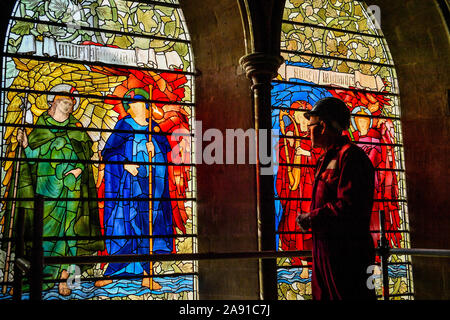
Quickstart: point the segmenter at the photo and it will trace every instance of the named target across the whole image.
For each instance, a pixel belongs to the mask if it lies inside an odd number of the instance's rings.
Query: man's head
[[[123,102],[123,106],[126,112],[130,107],[130,105],[134,103],[145,104],[146,109],[148,109],[149,105],[146,101],[138,101],[141,100],[147,100],[149,99],[149,95],[147,91],[142,88],[133,88],[129,90],[128,90],[124,96],[125,99],[137,99],[135,100],[124,100]]]
[[[50,114],[54,113],[58,108],[60,112],[61,112],[65,114],[69,114],[73,112],[73,108],[76,103],[71,97],[65,96],[57,96],[59,95],[55,96],[54,100],[49,110],[49,114]]]
[[[308,129],[309,127],[312,144],[313,147],[320,147],[325,148],[329,146],[337,137],[342,135],[342,131],[348,129],[350,122],[350,112],[343,101],[334,97],[328,97],[320,100],[316,103],[312,109],[304,114],[305,118],[309,120]]]
[[[73,97],[69,96],[59,95],[55,95],[50,105],[50,108],[48,109],[48,113],[51,117],[55,117],[55,114],[58,112],[60,116],[56,116],[59,119],[66,119],[70,114],[74,112],[75,107],[77,104],[76,100]],[[62,116],[62,118],[59,117]]]
[[[75,112],[79,106],[79,102],[80,98],[74,95],[78,94],[76,88],[68,84],[63,83],[54,86],[50,90],[51,94],[48,94],[47,99],[50,109],[56,107],[56,104],[63,104],[67,107],[63,109],[68,109],[70,104],[70,112]]]

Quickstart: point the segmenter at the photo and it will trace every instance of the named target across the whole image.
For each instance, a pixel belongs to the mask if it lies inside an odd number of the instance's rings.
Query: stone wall
[[[450,114],[448,101],[450,52],[449,33],[436,2],[419,0],[399,1],[377,0],[369,3],[379,5],[381,12],[381,27],[388,43],[397,70],[400,92],[408,200],[411,234],[411,243],[414,248],[450,249],[449,170],[450,156],[449,134]],[[450,299],[450,258],[431,258],[413,257],[413,273],[416,299]]]
[[[203,131],[210,128],[217,128],[225,135],[225,130],[240,128],[246,130],[254,126],[250,84],[239,64],[239,58],[245,55],[244,35],[237,1],[233,0],[222,1],[207,0],[203,1],[180,1],[191,34],[196,66],[201,75],[196,80],[196,119],[202,122]],[[204,165],[197,165],[199,252],[216,252],[253,251],[257,249],[255,167],[251,165],[236,164],[232,165]],[[215,261],[199,261],[199,283],[200,299],[258,299],[258,275],[257,260],[217,260]]]

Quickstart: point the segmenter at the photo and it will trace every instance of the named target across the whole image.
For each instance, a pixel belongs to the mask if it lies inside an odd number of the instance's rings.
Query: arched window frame
[[[374,163],[379,181],[380,172],[384,172],[397,182],[394,186],[378,185],[380,190],[375,196],[374,208],[387,210],[387,219],[386,228],[390,246],[396,248],[410,248],[404,159],[400,117],[400,101],[396,73],[392,58],[376,17],[379,17],[379,7],[374,6],[368,7],[363,1],[293,0],[286,0],[281,36],[281,54],[286,62],[280,67],[277,78],[273,80],[272,101],[272,127],[281,131],[280,122],[283,115],[292,119],[300,119],[305,109],[311,106],[320,98],[333,95],[344,100],[352,111],[352,124],[353,132],[360,133],[355,122],[356,114],[361,119],[370,120],[369,130],[374,122],[390,124],[391,140],[385,135],[377,142],[367,139],[363,142],[349,132],[349,138],[367,150],[378,148],[393,157],[390,166],[388,157],[380,160],[384,162],[384,167]],[[295,165],[281,164],[275,168],[275,210],[277,250],[284,251],[310,249],[311,236],[291,227],[295,224],[288,224],[286,212],[297,212],[308,211],[312,185],[307,188],[308,181],[306,172],[313,170],[315,161],[309,156]],[[279,299],[308,299],[311,293],[310,280],[311,273],[309,260],[305,258],[278,259],[278,287]],[[395,255],[391,257],[389,267],[391,297],[410,300],[413,296],[412,271],[410,257]],[[299,167],[304,171],[299,186],[310,193],[301,191],[296,193],[288,192],[287,173],[279,168],[294,168]],[[301,134],[301,129],[291,137],[311,155],[313,150],[306,150],[308,138]],[[380,107],[372,115],[362,100],[375,97]],[[377,48],[372,47],[364,54],[365,49],[351,43],[359,41],[364,44],[377,43]],[[371,228],[375,241],[379,236],[379,231]],[[280,132],[279,144],[288,136]],[[368,84],[369,77],[362,79],[366,75],[372,76],[372,85]],[[381,289],[377,288],[377,295],[382,295]],[[389,206],[397,207],[390,212]],[[284,151],[280,148],[277,157]],[[296,123],[298,129],[302,124]],[[361,110],[367,111],[364,116]],[[372,227],[376,224],[375,218]]]
[[[103,95],[85,88],[84,92],[56,92],[61,96],[74,98],[79,103],[86,99],[102,104],[121,104],[127,100],[123,96],[112,95],[120,83],[119,70],[133,70],[137,76],[143,69],[153,76],[152,86],[157,86],[162,95],[158,98],[146,97],[130,101],[144,101],[162,108],[167,107],[166,113],[182,112],[186,118],[185,126],[177,126],[178,116],[171,117],[158,128],[162,131],[150,130],[150,136],[164,136],[173,143],[171,151],[177,150],[181,154],[180,142],[184,141],[185,154],[179,159],[175,159],[176,151],[171,153],[172,161],[165,164],[147,160],[147,165],[166,167],[167,181],[171,177],[173,183],[168,191],[169,197],[159,197],[160,202],[166,201],[171,204],[172,215],[177,205],[180,221],[170,221],[174,227],[173,238],[173,252],[182,253],[196,253],[197,249],[196,193],[194,157],[194,147],[192,143],[195,109],[194,86],[195,76],[190,38],[178,0],[150,1],[134,1],[129,8],[125,1],[108,1],[100,5],[90,2],[92,15],[89,21],[84,20],[85,9],[82,5],[69,0],[62,1],[17,1],[8,28],[3,55],[2,102],[1,122],[2,126],[2,153],[8,153],[3,156],[2,183],[7,173],[7,167],[16,163],[19,158],[14,153],[14,148],[8,150],[8,143],[16,142],[17,129],[23,127],[29,132],[39,127],[35,122],[39,115],[35,113],[37,101],[42,102],[51,92],[50,88],[27,86],[12,86],[16,75],[11,75],[13,61],[31,61],[57,63],[64,65],[86,65],[88,70],[93,73],[92,68],[102,69],[103,75],[113,69],[116,73],[108,88],[103,88]],[[159,262],[159,276],[166,272],[166,278],[186,277],[190,279],[181,281],[183,288],[156,290],[151,290],[145,294],[134,292],[120,295],[131,298],[150,299],[198,299],[197,261],[175,261],[170,263],[166,262]],[[81,58],[83,47],[74,45],[61,55],[61,47],[57,42],[44,36],[45,32],[52,35],[55,40],[60,29],[72,31],[72,35],[80,31],[83,41],[89,41],[88,36],[93,35],[110,40],[115,37],[117,42],[99,44],[97,40],[84,44],[88,47],[91,61]],[[100,136],[115,133],[114,123],[120,116],[120,109],[105,127],[102,120],[99,126],[95,126],[86,118],[79,117],[79,132],[95,132]],[[7,107],[12,103],[9,99],[8,94],[20,99],[26,105],[31,105],[28,111],[19,115],[26,123],[11,121]],[[118,52],[122,45],[127,46],[126,40],[131,37],[141,42],[133,47],[137,60],[144,64],[136,63],[133,67],[129,62],[129,53]],[[51,44],[30,56],[29,46],[22,46],[24,35],[29,35],[27,44],[36,45],[36,39]],[[94,171],[107,162],[102,160],[97,154],[85,161],[87,165],[94,165]],[[1,194],[5,210],[5,203],[11,203],[11,194],[7,195],[7,187],[11,185],[12,179],[6,186],[2,184]],[[151,9],[165,19],[163,24],[159,24],[149,16]],[[133,18],[143,19],[139,24],[129,25],[129,30],[125,30],[123,23],[132,21]],[[115,29],[117,25],[105,23],[111,20],[111,15],[117,21],[122,20],[122,27]],[[3,230],[2,243],[12,240],[7,231]],[[169,96],[160,85],[163,81],[173,95]],[[10,275],[2,286],[9,288],[12,273],[10,268]],[[109,201],[98,194],[98,203]],[[166,45],[174,50],[164,52],[161,48]],[[179,64],[175,67],[167,66],[172,60]],[[157,50],[135,50],[146,46]],[[139,60],[146,52],[150,56],[145,60]],[[158,34],[152,30],[162,27],[163,31]],[[70,57],[70,53],[78,53],[77,59]],[[188,230],[174,229],[176,224]],[[45,22],[35,18],[46,16]],[[3,221],[9,220],[2,211]],[[150,198],[148,203],[153,203],[158,200]],[[183,131],[172,135],[177,128]],[[129,12],[121,16],[121,9]],[[96,27],[89,24],[96,19]],[[96,294],[87,296],[80,298],[93,298]],[[47,11],[37,13],[36,8]],[[98,270],[94,274],[94,278],[98,278]],[[150,46],[151,41],[160,42]],[[92,272],[81,276],[92,276]],[[115,35],[109,38],[103,34]],[[150,235],[147,239],[158,238]],[[76,79],[71,79],[72,87]],[[4,297],[11,297],[5,292]],[[5,264],[2,260],[2,271]],[[172,22],[171,16],[177,20]],[[156,279],[158,271],[154,271]],[[140,165],[146,165],[144,160]],[[36,16],[28,14],[34,12]]]

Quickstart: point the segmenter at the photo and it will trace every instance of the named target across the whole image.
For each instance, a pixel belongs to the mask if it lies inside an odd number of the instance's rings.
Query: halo
[[[66,93],[73,94],[77,94],[78,92],[74,87],[68,84],[58,84],[50,89],[50,92],[54,92],[56,94],[48,94],[47,99],[48,104],[51,105],[55,97],[59,93],[68,94]],[[68,98],[75,100],[75,103],[73,107],[73,113],[79,107],[79,103],[80,99],[79,97],[68,96]]]
[[[372,115],[369,109],[363,106],[356,106],[352,111],[353,118],[352,116],[351,119],[351,123],[353,127],[353,128],[358,129],[358,128],[355,121],[356,114],[361,110],[362,110],[368,114],[368,115]],[[372,118],[368,118],[370,119],[370,123],[369,128],[371,128],[373,123],[373,119]]]

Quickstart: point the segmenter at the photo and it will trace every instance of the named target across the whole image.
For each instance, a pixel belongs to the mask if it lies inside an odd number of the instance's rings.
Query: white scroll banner
[[[358,71],[356,71],[352,74],[302,67],[298,66],[288,65],[284,63],[279,68],[278,72],[282,77],[288,81],[292,79],[298,79],[320,85],[335,86],[335,87],[348,88],[352,87],[355,88],[381,92],[386,88],[380,76],[366,75]]]
[[[183,63],[180,57],[176,51],[164,52],[155,52],[154,48],[144,49],[124,49],[93,45],[82,45],[56,41],[51,38],[43,38],[43,41],[37,41],[33,35],[25,35],[19,48],[17,53],[46,57],[52,57],[90,62],[98,62],[123,66],[144,67],[155,68],[164,70],[183,69]]]

